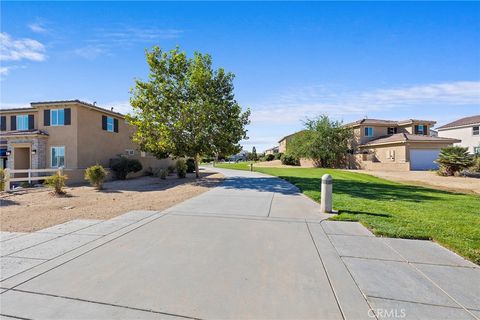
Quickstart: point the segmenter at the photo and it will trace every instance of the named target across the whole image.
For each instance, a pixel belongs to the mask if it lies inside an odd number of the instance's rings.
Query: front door
[[[28,147],[15,147],[13,157],[14,155],[14,168],[12,168],[17,170],[21,169],[30,169],[30,165],[31,161],[30,156],[30,148]],[[19,173],[14,175],[16,176],[14,177],[25,177],[29,175],[26,173]]]

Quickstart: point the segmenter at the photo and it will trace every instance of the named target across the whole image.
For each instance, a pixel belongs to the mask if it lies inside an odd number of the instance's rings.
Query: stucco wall
[[[468,147],[468,151],[472,153],[474,152],[473,148],[480,145],[480,135],[473,136],[473,125],[468,127],[440,130],[438,132],[438,137],[453,138],[461,140],[461,143],[455,143],[455,145],[464,147]]]
[[[74,169],[78,167],[78,124],[76,120],[78,115],[78,111],[79,107],[70,105],[57,105],[51,106],[39,106],[37,115],[38,121],[38,129],[47,132],[49,135],[46,146],[46,167],[51,168],[51,147],[58,146],[65,146],[65,169]],[[44,110],[47,109],[51,110],[54,109],[61,109],[64,108],[71,108],[71,124],[62,126],[44,126]]]
[[[109,132],[102,129],[102,112],[96,110],[83,107],[78,107],[78,155],[78,168],[85,168],[92,165],[99,164],[105,167],[109,167],[109,160],[120,154],[125,155],[127,149],[135,150],[135,155],[138,155],[137,146],[132,142],[130,137],[133,133],[134,128],[126,124],[125,120],[118,117],[118,133],[114,132]]]

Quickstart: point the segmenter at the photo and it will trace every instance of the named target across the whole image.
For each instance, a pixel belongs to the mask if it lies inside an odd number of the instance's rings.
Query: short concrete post
[[[250,171],[253,171],[253,163],[250,163]]]
[[[326,174],[322,176],[321,183],[321,201],[320,205],[321,207],[320,209],[321,213],[333,213],[332,207],[333,203],[332,198],[332,192],[333,180],[331,175],[327,174]]]
[[[10,191],[10,171],[9,169],[5,169],[4,172],[4,190],[1,191]]]

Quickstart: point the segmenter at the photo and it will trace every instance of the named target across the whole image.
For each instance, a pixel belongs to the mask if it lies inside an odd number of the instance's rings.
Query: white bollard
[[[335,213],[332,209],[333,202],[332,199],[332,194],[333,180],[331,175],[327,174],[326,174],[322,176],[321,183],[321,201],[320,205],[321,207],[320,209],[321,213]]]

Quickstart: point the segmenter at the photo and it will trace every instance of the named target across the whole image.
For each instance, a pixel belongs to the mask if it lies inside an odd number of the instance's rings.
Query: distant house
[[[460,140],[454,138],[440,137],[436,137],[431,134],[431,127],[436,123],[435,121],[410,119],[401,121],[370,119],[363,119],[344,125],[353,129],[354,134],[354,138],[351,144],[351,154],[348,158],[348,167],[372,170],[402,171],[435,169],[439,166],[434,162],[437,158],[441,148],[460,142]]]
[[[145,168],[149,167],[166,166],[169,159],[159,160],[152,156],[139,151],[137,145],[130,139],[135,129],[126,122],[124,115],[78,100],[67,100],[63,101],[35,102],[26,108],[0,110],[0,163],[2,168],[21,169],[29,169],[64,168],[70,182],[83,181],[84,169],[92,165],[99,164],[105,167],[109,167],[110,159],[120,156],[138,158]]]
[[[454,144],[460,146],[467,147],[469,152],[473,154],[480,154],[480,115],[476,115],[459,119],[444,125],[437,128],[439,138],[440,137],[451,138],[461,140],[461,141]]]
[[[277,146],[278,147],[269,148],[271,149],[266,149],[264,153],[265,153],[265,155],[271,154],[275,154],[279,153],[279,147]]]
[[[243,150],[238,153],[229,157],[228,160],[232,162],[242,161],[246,161],[248,158],[249,152],[245,150]]]
[[[287,146],[288,142],[292,140],[294,137],[296,135],[304,131],[305,130],[303,130],[291,134],[284,137],[278,141],[279,145],[278,147],[279,151],[279,153],[285,153],[287,150]]]

